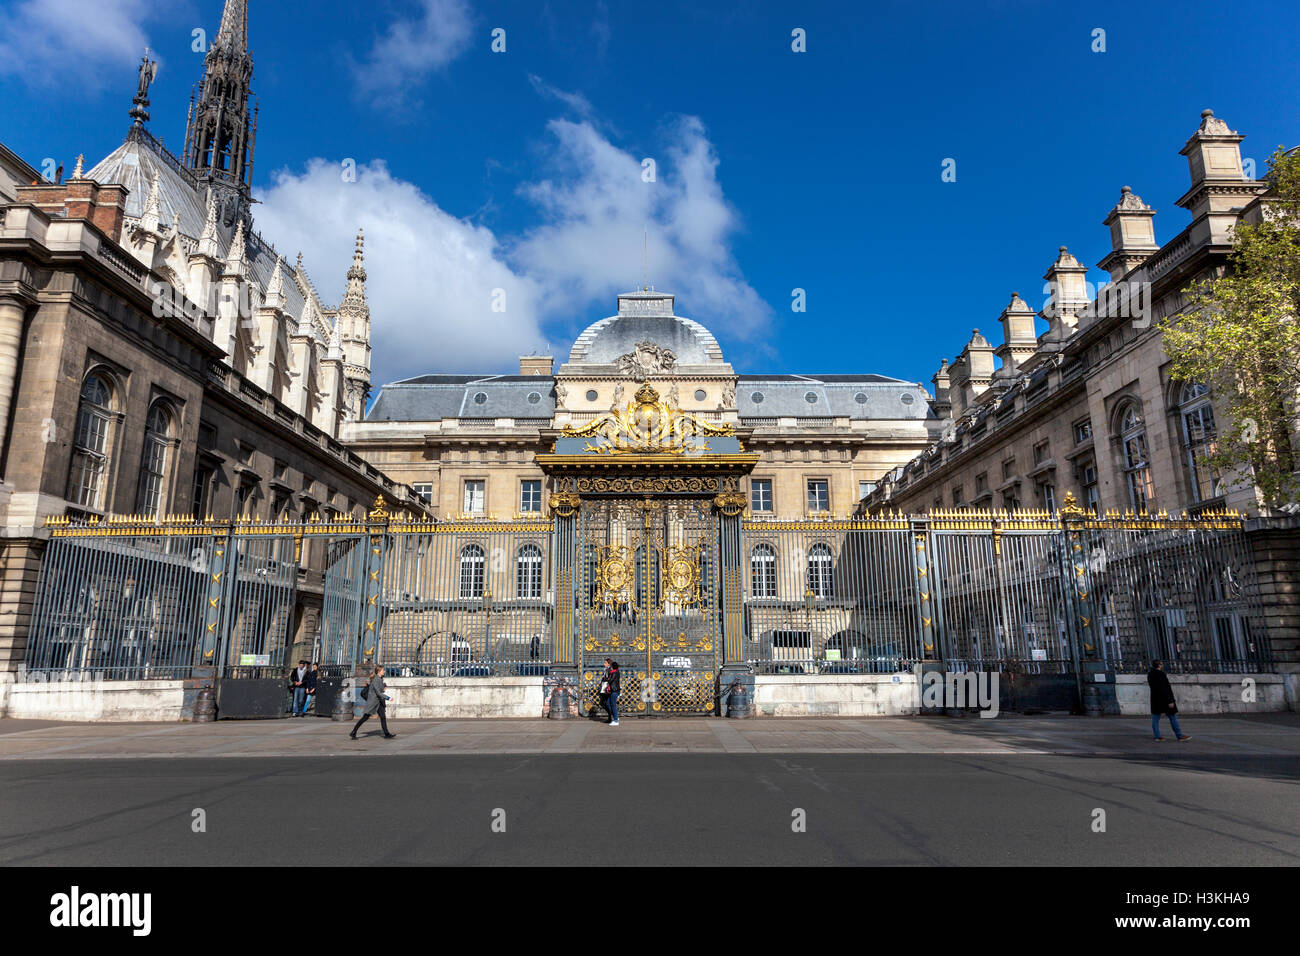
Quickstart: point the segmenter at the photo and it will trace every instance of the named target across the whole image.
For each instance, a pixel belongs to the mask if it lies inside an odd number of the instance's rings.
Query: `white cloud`
[[[305,268],[328,305],[341,300],[358,227],[365,228],[365,263],[372,322],[372,359],[375,384],[429,371],[479,372],[510,369],[520,355],[545,343],[538,324],[536,285],[504,264],[494,233],[448,214],[413,184],[392,177],[382,160],[358,167],[356,182],[344,182],[338,163],[313,158],[302,173],[283,171],[277,174],[256,210],[257,227],[291,262],[297,250],[303,251]],[[495,289],[505,290],[505,312],[492,311]]]
[[[0,75],[17,75],[34,87],[51,88],[72,78],[82,87],[101,88],[109,84],[120,86],[129,78],[124,73],[142,56],[148,41],[142,24],[163,14],[174,4],[152,0],[24,0],[0,11]]]
[[[376,41],[367,59],[354,67],[360,91],[367,94],[379,94],[398,99],[403,98],[413,85],[429,74],[445,67],[467,50],[471,38],[472,16],[466,0],[419,0],[417,14],[412,17],[394,18],[385,34]]]
[[[745,280],[729,246],[739,224],[718,180],[718,158],[699,120],[688,116],[668,129],[654,183],[642,182],[642,158],[616,146],[587,122],[552,120],[551,177],[520,186],[520,195],[535,205],[543,223],[517,236],[500,238],[489,229],[452,216],[411,183],[393,178],[382,160],[358,168],[356,182],[344,182],[339,164],[313,158],[303,172],[278,172],[256,213],[258,229],[289,259],[301,248],[306,268],[323,297],[341,299],[357,226],[365,227],[375,383],[432,371],[485,372],[511,370],[517,356],[548,342],[541,329],[552,323],[565,329],[554,338],[563,348],[569,328],[611,314],[616,294],[641,285],[643,229],[649,228],[649,281],[677,294],[681,312],[732,338],[751,338],[771,320],[771,309]],[[506,312],[491,310],[494,289],[506,290]]]
[[[700,120],[685,116],[668,130],[662,152],[646,158],[616,147],[587,121],[554,120],[547,126],[557,142],[553,176],[521,187],[521,193],[537,205],[547,222],[523,235],[513,246],[510,259],[545,291],[544,310],[548,315],[581,312],[611,304],[616,293],[642,284],[644,242],[648,247],[648,279],[660,289],[676,293],[682,311],[718,332],[749,339],[771,319],[771,311],[745,279],[731,251],[730,241],[741,223],[724,196],[717,174],[718,159]],[[655,182],[643,182],[643,159],[655,160]]]

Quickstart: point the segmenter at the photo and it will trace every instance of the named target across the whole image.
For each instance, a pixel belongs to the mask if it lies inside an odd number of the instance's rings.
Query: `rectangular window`
[[[808,512],[826,512],[830,510],[829,492],[828,481],[821,478],[807,481]]]
[[[485,506],[485,480],[465,480],[464,485],[464,504],[463,511],[467,514],[480,514],[484,512]]]
[[[1094,461],[1089,460],[1082,464],[1082,484],[1084,507],[1095,515],[1100,516],[1100,505],[1097,469]]]
[[[986,471],[977,475],[975,479],[975,490],[977,494],[981,493],[987,490],[988,484],[988,476]]]
[[[876,488],[876,482],[872,481],[867,481],[859,480],[859,501],[863,500],[869,496]]]
[[[751,511],[758,513],[770,513],[773,508],[773,500],[772,479],[751,479]]]
[[[163,502],[167,459],[169,444],[166,439],[154,434],[146,433],[137,504],[137,512],[155,517],[161,509]]]
[[[418,497],[428,505],[433,505],[433,483],[414,483],[412,487]]]
[[[1035,465],[1039,465],[1045,461],[1050,457],[1050,445],[1048,441],[1044,441],[1037,444],[1033,447],[1033,460]]]
[[[542,480],[524,480],[521,482],[520,513],[540,513],[542,509]]]
[[[202,520],[206,518],[210,509],[210,496],[215,470],[210,467],[200,465],[195,468],[192,492],[192,516],[197,520]]]
[[[1088,440],[1092,437],[1092,428],[1090,419],[1084,419],[1084,420],[1074,423],[1073,428],[1074,438],[1077,445]]]
[[[1043,509],[1050,513],[1055,513],[1057,509],[1056,506],[1055,491],[1054,486],[1049,483],[1043,483],[1038,486],[1040,504]]]
[[[1003,461],[1002,466],[1002,478],[1004,481],[1012,477],[1015,473],[1016,463],[1014,458],[1010,458]]]
[[[954,507],[963,504],[964,498],[964,486],[958,485],[952,488],[951,493],[952,503]]]

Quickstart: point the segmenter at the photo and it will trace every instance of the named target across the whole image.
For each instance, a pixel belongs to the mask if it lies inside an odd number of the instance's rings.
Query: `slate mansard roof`
[[[384,386],[366,418],[370,422],[438,421],[445,418],[482,419],[512,418],[551,420],[555,412],[554,380],[551,376],[463,375],[423,375]]]

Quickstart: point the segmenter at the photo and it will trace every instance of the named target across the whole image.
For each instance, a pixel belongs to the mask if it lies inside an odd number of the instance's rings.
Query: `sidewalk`
[[[723,753],[732,754],[830,753],[851,754],[1053,754],[1083,756],[1300,756],[1300,714],[1270,714],[1183,718],[1183,729],[1193,740],[1152,742],[1149,717],[1090,718],[1069,716],[981,718],[827,718],[726,720],[717,718],[625,719],[618,728],[586,720],[391,720],[396,740],[382,740],[376,720],[367,723],[358,742],[347,739],[350,725],[319,718],[216,722],[205,724],[77,724],[0,719],[0,760],[163,758],[198,758],[422,754],[495,754]]]

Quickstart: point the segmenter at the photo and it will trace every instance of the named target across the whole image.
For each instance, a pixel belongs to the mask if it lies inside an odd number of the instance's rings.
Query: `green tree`
[[[1206,465],[1222,474],[1252,474],[1266,504],[1276,507],[1297,500],[1296,449],[1292,442],[1300,409],[1300,223],[1300,152],[1287,153],[1280,146],[1269,159],[1269,191],[1261,198],[1261,214],[1256,222],[1239,222],[1234,231],[1234,247],[1223,275],[1190,285],[1186,309],[1160,322],[1165,350],[1172,360],[1171,375],[1178,381],[1208,385],[1218,408],[1228,413],[1229,421],[1221,421]]]

